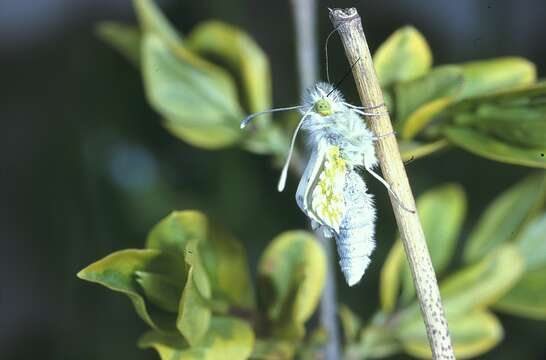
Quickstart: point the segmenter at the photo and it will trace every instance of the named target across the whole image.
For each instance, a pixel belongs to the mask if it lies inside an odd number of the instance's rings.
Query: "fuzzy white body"
[[[375,138],[362,119],[355,110],[345,105],[342,95],[329,84],[319,83],[307,92],[302,112],[307,114],[301,128],[307,132],[311,149],[311,157],[298,187],[296,198],[298,205],[311,220],[314,228],[321,228],[326,237],[335,237],[342,271],[349,286],[356,284],[362,277],[370,262],[370,257],[375,247],[374,234],[375,212],[372,195],[367,193],[367,186],[354,167],[374,168],[377,164],[373,143]],[[314,111],[315,104],[322,99],[327,99],[331,106],[331,114],[325,115]]]

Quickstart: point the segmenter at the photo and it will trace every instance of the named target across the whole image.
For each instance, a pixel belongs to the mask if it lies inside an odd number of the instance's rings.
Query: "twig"
[[[417,213],[404,210],[389,194],[413,279],[432,352],[433,359],[455,359],[438,287],[421,224]],[[361,19],[355,8],[330,10],[330,18],[334,27],[338,29],[349,63],[353,64],[356,60],[361,59],[353,69],[353,73],[363,106],[372,107],[384,104],[383,96],[378,82],[370,53],[361,24]],[[404,204],[415,210],[415,202],[403,164],[395,137],[387,136],[376,142],[376,151],[384,177]],[[376,135],[389,134],[393,131],[389,115],[385,113],[374,117],[369,123],[372,130]]]
[[[302,98],[306,89],[314,85],[317,80],[318,68],[318,54],[317,39],[316,16],[316,0],[292,0],[294,19],[294,24],[296,35],[298,70],[300,87],[300,95]],[[341,359],[340,340],[338,327],[337,312],[336,282],[334,262],[335,257],[331,239],[326,239],[318,232],[315,233],[321,243],[325,251],[327,258],[327,267],[325,283],[325,287],[321,296],[319,315],[321,324],[328,334],[328,340],[324,349],[324,358],[330,360],[337,360]]]

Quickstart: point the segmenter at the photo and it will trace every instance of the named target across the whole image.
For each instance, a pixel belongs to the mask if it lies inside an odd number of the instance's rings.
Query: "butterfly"
[[[375,247],[375,229],[376,211],[372,195],[368,193],[366,184],[360,174],[365,171],[377,179],[398,199],[387,182],[374,171],[378,163],[373,144],[383,136],[375,136],[366,125],[360,115],[379,115],[365,108],[356,106],[346,102],[341,92],[329,83],[319,82],[306,91],[302,105],[291,107],[268,110],[250,115],[241,122],[241,128],[245,128],[253,118],[265,113],[288,110],[299,110],[302,116],[293,134],[287,158],[282,170],[278,185],[278,191],[284,191],[287,174],[297,135],[300,129],[307,133],[311,154],[297,189],[296,200],[299,207],[310,220],[312,229],[322,232],[326,238],[335,238],[341,270],[348,285],[352,286],[359,282],[369,265],[371,255]]]

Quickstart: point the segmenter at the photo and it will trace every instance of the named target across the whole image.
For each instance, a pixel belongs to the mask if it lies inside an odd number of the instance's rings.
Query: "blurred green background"
[[[0,359],[28,359],[38,356],[43,359],[156,359],[154,352],[137,350],[134,342],[146,327],[128,305],[128,300],[76,279],[77,270],[117,249],[142,247],[148,229],[173,209],[201,209],[230,229],[247,247],[252,270],[267,241],[283,230],[306,227],[306,221],[293,200],[297,179],[289,179],[288,190],[280,194],[275,190],[278,174],[268,157],[259,157],[239,150],[205,151],[184,144],[165,131],[144,98],[139,72],[94,35],[94,24],[103,20],[136,22],[131,1],[85,0],[0,0],[0,60],[2,137],[0,142],[2,206],[0,277]],[[363,18],[367,39],[373,51],[392,31],[411,23],[425,35],[434,52],[436,64],[510,55],[524,56],[536,64],[540,79],[546,71],[546,49],[543,45],[545,2],[538,0],[432,2],[432,1],[319,1],[320,44],[331,28],[325,7],[356,6]],[[253,36],[271,59],[275,106],[291,105],[298,101],[292,19],[289,1],[194,1],[172,0],[158,2],[171,21],[185,34],[202,20],[217,19],[239,26]],[[490,199],[533,170],[484,160],[456,149],[444,154],[416,161],[407,167],[416,195],[433,186],[446,182],[459,182],[469,196],[469,215],[465,225],[469,230]],[[376,194],[379,213],[377,229],[378,248],[364,281],[355,288],[346,288],[339,273],[339,299],[367,319],[378,306],[378,272],[394,238],[395,224],[385,191],[377,182],[370,182],[371,191]],[[483,359],[541,359],[546,357],[546,323],[502,315],[506,339]],[[337,79],[348,69],[338,38],[329,43],[332,74]],[[341,88],[353,104],[358,101],[353,81],[346,81]]]

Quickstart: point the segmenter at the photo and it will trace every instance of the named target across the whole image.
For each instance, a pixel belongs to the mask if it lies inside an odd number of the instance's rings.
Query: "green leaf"
[[[471,233],[464,249],[464,259],[467,263],[476,261],[484,256],[500,245],[514,238],[525,222],[543,204],[546,193],[546,180],[545,175],[541,174],[529,177],[515,185],[503,193],[492,202],[480,218],[477,224]]]
[[[526,271],[529,271],[546,266],[546,213],[543,213],[541,216],[536,218],[527,226],[523,229],[521,233],[515,241],[515,242],[524,258]],[[542,201],[544,198],[546,186],[542,186],[543,193],[541,194]],[[543,205],[543,202],[538,206]]]
[[[208,330],[212,313],[207,301],[201,295],[195,282],[195,268],[191,267],[188,272],[188,278],[179,305],[179,309],[177,321],[177,328],[191,346],[193,346],[201,341]]]
[[[129,60],[134,65],[138,67],[140,66],[140,56],[141,34],[138,28],[114,22],[107,21],[101,22],[96,26],[96,33],[101,39],[119,52]]]
[[[289,341],[273,339],[257,339],[255,345],[253,352],[250,358],[252,359],[269,360],[288,360],[293,359],[295,353],[295,349],[293,344]]]
[[[208,230],[207,242],[200,245],[200,250],[204,265],[207,271],[211,285],[214,299],[227,301],[229,304],[241,309],[245,309],[249,310],[254,308],[255,304],[253,287],[250,275],[245,249],[242,244],[221,227],[211,221]]]
[[[425,104],[410,114],[401,128],[401,135],[403,139],[411,139],[417,135],[421,131],[437,116],[450,106],[454,101],[453,97],[445,96],[431,101]]]
[[[498,319],[490,312],[482,310],[475,310],[469,313],[453,316],[447,315],[454,353],[457,359],[464,359],[478,356],[488,351],[498,344],[502,340],[503,334],[503,329]],[[411,327],[406,327],[399,330],[399,336],[403,347],[406,352],[415,357],[427,359],[431,359],[432,356],[424,325],[422,321],[414,322]]]
[[[458,98],[461,99],[473,96],[504,90],[521,86],[531,84],[536,80],[536,69],[534,64],[524,58],[514,57],[499,58],[470,62],[461,65],[464,75],[464,82],[462,90],[458,94]]]
[[[209,330],[203,340],[198,344],[189,348],[186,347],[182,339],[174,337],[171,335],[155,332],[149,332],[143,335],[139,341],[138,345],[142,348],[153,348],[159,353],[161,360],[215,360],[219,359],[242,360],[248,359],[252,351],[254,344],[254,335],[252,329],[246,322],[230,317],[214,317],[211,322]]]
[[[437,276],[441,276],[451,260],[456,243],[459,236],[466,212],[467,203],[464,191],[459,185],[453,184],[447,184],[428,191],[419,197],[417,201],[417,208],[421,221],[433,265]],[[415,290],[412,277],[406,261],[404,261],[403,274],[403,290],[401,298],[405,304],[415,296]]]
[[[448,278],[441,283],[440,290],[446,311],[453,315],[462,314],[474,308],[482,308],[494,303],[508,291],[518,280],[522,274],[524,269],[524,262],[520,253],[516,247],[512,245],[503,245],[476,264],[466,267]]]
[[[259,280],[259,295],[268,317],[276,325],[274,330],[278,337],[287,339],[302,338],[305,332],[304,324],[314,312],[317,305],[324,285],[326,268],[326,258],[323,250],[312,234],[304,231],[289,231],[279,235],[271,242],[260,259],[258,270]]]
[[[162,41],[165,41],[171,48],[182,48],[182,38],[175,28],[170,24],[168,20],[156,4],[154,0],[133,0],[134,6],[138,16],[141,28],[144,33],[152,33],[160,37]]]
[[[177,253],[184,256],[188,241],[195,239],[199,241],[205,241],[207,237],[208,220],[204,214],[198,211],[190,210],[184,211],[175,211],[155,225],[150,232],[146,241],[146,247],[152,249],[158,249],[163,251]]]
[[[441,139],[436,141],[427,143],[420,142],[409,140],[399,142],[399,146],[401,154],[403,161],[409,161],[421,158],[442,150],[449,146],[449,142],[445,139]]]
[[[154,35],[146,34],[143,41],[143,73],[145,89],[149,100],[154,109],[167,119],[165,126],[175,134],[193,145],[211,149],[224,147],[235,143],[241,136],[239,124],[243,115],[237,99],[235,89],[232,82],[226,81],[224,77],[219,77],[205,66],[193,56],[186,52],[174,55],[162,40]]]
[[[172,278],[180,278],[183,285],[185,271],[184,264],[175,257],[156,250],[146,250],[128,249],[113,253],[81,270],[77,275],[81,279],[100,284],[114,291],[123,293],[130,298],[138,315],[148,324],[155,329],[174,330],[174,316],[146,303],[143,295],[136,280],[137,272],[144,272],[168,275]]]
[[[211,292],[209,281],[201,262],[199,251],[197,247],[198,241],[194,239],[188,243],[186,250],[185,260],[189,267],[186,283],[179,303],[178,312],[176,323],[177,328],[191,346],[195,345],[201,341],[205,335],[209,327],[212,311],[210,306]]]
[[[164,310],[176,313],[178,309],[178,303],[181,296],[185,279],[174,279],[168,276],[141,271],[135,271],[136,280],[140,285],[147,299],[155,305]]]
[[[540,320],[546,320],[546,265],[544,267],[532,270],[526,272],[513,288],[507,294],[494,304],[494,308],[503,312],[519,316]]]
[[[384,313],[391,313],[395,309],[401,281],[402,268],[403,268],[405,262],[404,251],[401,241],[397,240],[391,248],[382,268],[380,276],[380,296],[381,308]]]
[[[241,78],[245,94],[248,111],[252,113],[271,108],[271,79],[269,63],[266,55],[251,37],[245,32],[233,26],[217,21],[208,21],[196,27],[188,37],[187,44],[192,50],[203,56],[221,60],[229,65]]]
[[[531,107],[528,105],[522,105],[512,106],[485,104],[478,107],[477,111],[471,112],[460,113],[456,115],[454,120],[457,125],[464,126],[469,126],[490,134],[504,141],[521,146],[530,148],[544,146],[546,143],[546,106],[540,106]]]
[[[466,313],[474,309],[480,309],[495,303],[511,289],[523,273],[524,265],[523,259],[516,246],[505,244],[477,263],[466,267],[449,277],[440,284],[440,290],[446,314],[453,317]],[[422,322],[418,303],[415,301],[399,313],[400,327],[415,326],[413,322]]]
[[[395,82],[412,80],[424,74],[430,69],[432,62],[432,55],[429,47],[423,35],[414,28],[409,26],[406,26],[394,32],[377,50],[373,57],[373,59],[379,82],[382,87],[387,87]]]
[[[400,82],[395,85],[396,107],[396,116],[397,120],[396,125],[398,129],[405,129],[404,132],[408,132],[406,126],[413,128],[412,124],[406,124],[406,120],[410,117],[411,114],[432,101],[442,98],[451,98],[461,87],[463,83],[463,72],[460,67],[452,65],[447,65],[434,68],[429,72],[418,78],[410,81]],[[419,130],[412,130],[416,134]]]
[[[542,168],[546,168],[546,145],[541,148],[524,148],[498,140],[486,134],[470,128],[454,127],[449,127],[443,132],[451,143],[479,156],[501,162],[532,167]]]
[[[362,324],[361,319],[347,306],[341,303],[338,308],[338,313],[345,338],[345,343],[350,343],[354,342],[357,338],[359,334]]]
[[[523,256],[525,261],[525,273],[515,286],[501,299],[495,304],[495,308],[508,313],[529,318],[546,320],[546,243],[545,239],[546,229],[546,214],[542,214],[522,230],[515,242]]]
[[[147,247],[188,255],[186,249],[189,241],[194,240],[199,242],[199,253],[202,260],[202,265],[206,270],[215,301],[226,301],[231,305],[244,309],[252,309],[255,303],[252,284],[250,277],[245,250],[241,243],[235,239],[219,226],[210,220],[201,212],[192,210],[174,212],[155,226],[150,233],[147,240]]]

